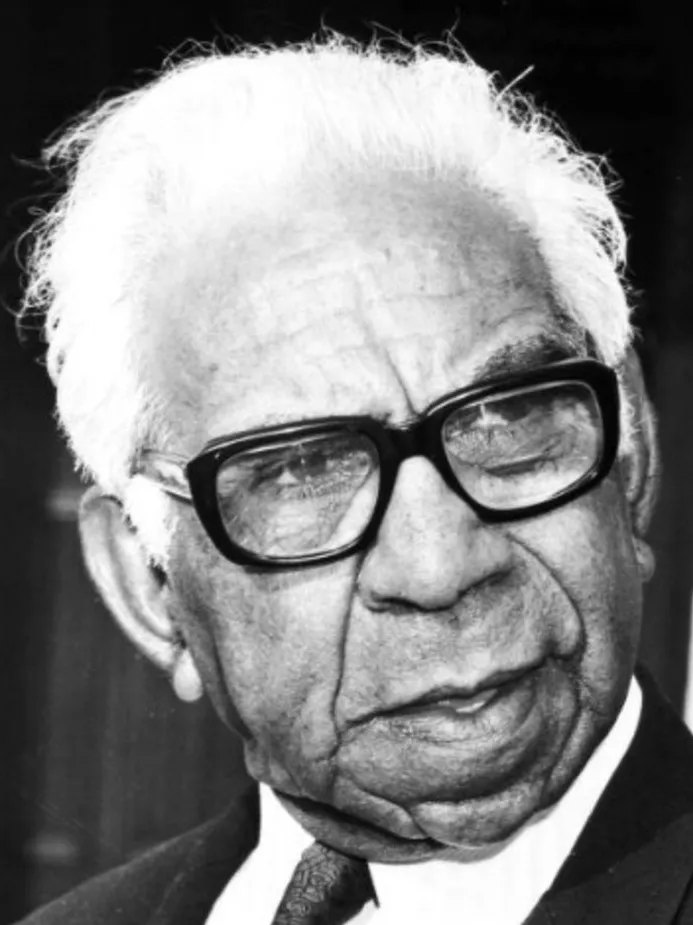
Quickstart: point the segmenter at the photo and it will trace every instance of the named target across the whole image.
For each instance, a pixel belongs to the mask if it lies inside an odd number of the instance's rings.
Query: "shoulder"
[[[177,921],[176,916],[166,918],[165,909],[181,910],[192,905],[203,915],[254,845],[256,834],[255,802],[251,797],[249,807],[236,802],[222,815],[192,830],[153,847],[128,863],[95,877],[36,911],[18,925],[147,925],[157,915],[157,922]]]
[[[99,921],[118,923],[146,922],[161,901],[167,886],[176,876],[193,846],[204,834],[205,826],[154,847],[132,861],[93,878],[29,916],[20,925],[94,925]]]

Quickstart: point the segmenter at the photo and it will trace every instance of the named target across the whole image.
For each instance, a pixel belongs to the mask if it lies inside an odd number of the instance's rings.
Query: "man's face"
[[[634,661],[639,627],[640,587],[623,493],[617,471],[590,493],[543,516],[506,524],[486,524],[448,487],[430,462],[417,456],[403,462],[379,535],[368,550],[332,564],[291,571],[247,570],[222,558],[191,511],[185,508],[172,553],[168,592],[171,611],[179,621],[218,710],[244,735],[248,766],[254,777],[299,800],[290,806],[308,828],[332,843],[375,858],[405,859],[430,855],[445,846],[485,845],[502,839],[563,793],[608,729],[623,702]],[[507,363],[509,372],[546,362],[546,343],[570,349],[552,310],[545,272],[528,238],[477,196],[457,193],[446,200],[365,196],[351,201],[335,229],[315,210],[284,240],[251,242],[260,266],[224,303],[204,304],[204,267],[181,290],[197,322],[193,353],[199,366],[190,372],[186,403],[198,425],[187,446],[191,454],[212,438],[267,425],[339,414],[368,415],[394,425],[409,421],[439,397],[484,378],[484,370]]]

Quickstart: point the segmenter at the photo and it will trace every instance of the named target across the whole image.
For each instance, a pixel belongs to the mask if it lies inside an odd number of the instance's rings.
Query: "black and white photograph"
[[[9,0],[0,9],[1,66],[0,197],[0,607],[4,656],[0,770],[0,925],[693,925],[693,75],[684,5],[621,0],[239,1],[229,3],[93,0],[67,5]]]

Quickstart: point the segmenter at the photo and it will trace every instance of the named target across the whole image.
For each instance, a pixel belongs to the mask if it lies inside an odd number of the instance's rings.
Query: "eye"
[[[317,481],[334,475],[337,468],[337,461],[329,456],[324,450],[317,450],[303,451],[294,459],[290,461],[285,470],[296,482],[306,482]]]
[[[538,387],[493,395],[482,401],[453,411],[443,426],[443,439],[447,458],[460,483],[471,496],[486,506],[501,509],[522,508],[559,494],[586,476],[599,459],[602,449],[602,426],[598,403],[590,388],[582,383],[545,383]]]
[[[530,456],[495,465],[490,464],[483,467],[485,472],[497,478],[508,478],[519,477],[544,471],[552,465],[555,465],[555,461],[547,454]]]
[[[379,458],[377,448],[366,435],[349,432],[327,432],[284,443],[257,447],[243,452],[226,460],[218,475],[217,498],[222,519],[229,536],[242,547],[267,556],[293,556],[339,546],[354,540],[368,523],[378,496]]]
[[[323,448],[309,449],[297,448],[281,454],[280,458],[258,465],[255,470],[251,488],[255,490],[265,489],[283,491],[301,488],[308,490],[323,490],[337,484],[353,467],[353,461],[348,458],[335,457]]]

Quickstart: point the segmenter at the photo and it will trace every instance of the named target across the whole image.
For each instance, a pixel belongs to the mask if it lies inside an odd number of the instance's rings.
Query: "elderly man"
[[[623,282],[624,234],[599,164],[576,151],[531,105],[468,61],[417,48],[397,56],[332,38],[316,45],[205,56],[172,67],[142,90],[112,101],[78,123],[49,152],[52,162],[70,166],[70,189],[37,229],[26,304],[47,309],[48,362],[63,426],[79,462],[95,483],[81,506],[81,531],[88,567],[113,615],[140,650],[166,671],[183,701],[208,693],[223,721],[240,735],[260,797],[90,883],[28,919],[37,925],[196,925],[346,922],[392,925],[423,920],[487,925],[693,922],[693,742],[645,673],[635,674],[643,585],[654,565],[644,537],[656,481],[652,418],[630,344],[629,312]]]

